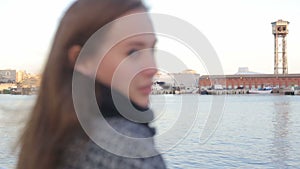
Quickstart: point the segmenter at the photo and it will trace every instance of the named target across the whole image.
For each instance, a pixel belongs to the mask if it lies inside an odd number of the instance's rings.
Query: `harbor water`
[[[270,94],[268,95],[227,95],[223,104],[218,104],[224,107],[215,116],[217,122],[211,133],[210,137],[204,142],[200,139],[207,124],[207,119],[212,112],[212,106],[215,99],[223,96],[201,95],[151,95],[151,106],[158,118],[151,125],[156,127],[158,136],[167,135],[156,139],[157,144],[162,153],[168,168],[172,169],[227,168],[300,168],[300,96],[292,96],[274,95]],[[26,96],[0,95],[0,169],[14,169],[16,163],[18,150],[15,146],[18,135],[22,128],[30,110],[37,96]]]

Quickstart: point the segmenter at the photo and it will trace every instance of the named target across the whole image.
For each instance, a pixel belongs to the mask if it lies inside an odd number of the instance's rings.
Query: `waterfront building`
[[[250,71],[248,67],[239,67],[238,70],[238,72],[234,74],[238,75],[253,74],[261,74],[257,72]]]
[[[17,83],[21,83],[25,78],[26,80],[27,74],[25,70],[19,70],[18,72],[17,70],[16,77],[16,81]]]
[[[221,85],[223,89],[236,89],[240,88],[249,89],[258,89],[266,87],[284,88],[293,87],[299,87],[300,85],[300,74],[236,74],[234,75],[202,75],[199,79],[199,88],[202,89],[207,89],[212,87],[213,86],[217,85]]]
[[[198,91],[198,81],[200,76],[196,71],[189,69],[188,69],[178,73],[169,73],[159,72],[154,76],[153,80],[155,85],[159,84],[162,90],[158,93],[173,93],[176,91],[180,93],[194,93]],[[157,93],[155,90],[153,93]]]
[[[193,87],[198,86],[198,81],[200,76],[196,71],[189,69],[188,69],[178,73],[170,73],[158,72],[154,77],[154,82],[161,82],[167,85],[174,87]]]
[[[0,70],[0,83],[15,83],[16,81],[16,70],[12,70],[8,69],[6,70]]]

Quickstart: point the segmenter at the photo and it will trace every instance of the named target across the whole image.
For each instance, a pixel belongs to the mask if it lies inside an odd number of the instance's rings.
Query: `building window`
[[[249,89],[249,85],[245,85],[245,89]]]
[[[6,71],[5,75],[8,76],[10,76],[12,74],[8,71]]]
[[[289,86],[295,86],[296,83],[292,82],[291,83],[290,81]]]

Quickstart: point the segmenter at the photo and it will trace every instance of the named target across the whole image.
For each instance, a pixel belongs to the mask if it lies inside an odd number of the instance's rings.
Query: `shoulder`
[[[123,169],[138,169],[136,168],[145,169],[161,169],[165,168],[164,162],[162,158],[154,147],[154,142],[152,138],[153,132],[151,128],[147,125],[135,123],[121,118],[108,118],[107,123],[117,132],[112,133],[104,128],[100,129],[92,139],[85,142],[80,137],[73,140],[72,142],[65,152],[63,162],[65,163],[63,169],[77,169],[108,168],[106,169],[115,168],[119,168],[121,165]]]
[[[109,169],[120,168],[121,165],[123,169],[164,169],[165,167],[164,161],[160,155],[156,155],[151,157],[147,157],[133,158],[121,156],[108,151],[96,144],[92,141],[90,141],[87,145],[84,156],[84,163],[88,163],[88,165],[93,166],[90,168],[105,168]],[[120,144],[120,142],[119,145],[112,145],[121,149],[122,149]],[[131,152],[126,152],[129,153]]]
[[[106,119],[108,124],[117,132],[121,134],[125,135],[129,137],[140,138],[146,138],[151,137],[155,134],[155,130],[154,128],[150,128],[147,124],[136,123],[128,120],[124,118],[112,117],[114,118],[110,118]]]

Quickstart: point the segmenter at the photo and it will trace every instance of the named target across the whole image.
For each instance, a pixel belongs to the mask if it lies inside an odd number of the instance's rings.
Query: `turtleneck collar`
[[[82,99],[86,98],[85,104],[89,104],[89,100],[92,95],[90,87],[93,83],[95,86],[95,94],[96,98],[100,111],[104,118],[117,117],[122,117],[134,122],[146,124],[154,119],[154,115],[152,111],[147,107],[142,107],[136,104],[132,101],[126,96],[115,90],[97,81],[93,81],[93,79],[86,76],[78,72],[74,72],[79,79],[79,82],[83,84],[81,86],[86,89],[78,88],[80,91],[81,89]],[[88,107],[90,105],[84,105]]]
[[[104,118],[114,117],[115,116],[127,118],[129,120],[140,123],[148,123],[148,122],[153,120],[153,112],[147,107],[142,107],[136,104],[127,97],[122,94],[119,92],[103,84],[96,81],[95,86],[97,100],[100,110]]]

